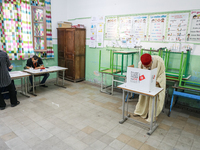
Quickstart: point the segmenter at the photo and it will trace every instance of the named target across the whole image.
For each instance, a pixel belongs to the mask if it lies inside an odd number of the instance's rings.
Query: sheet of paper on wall
[[[96,22],[101,23],[105,23],[105,16],[98,16],[98,20],[97,18],[98,21]]]
[[[90,27],[90,42],[89,47],[94,47],[92,48],[96,47],[96,34],[97,30],[96,25],[97,27],[96,23],[92,23]]]
[[[196,11],[191,11],[190,20],[189,30],[187,36],[187,41],[189,41],[200,42],[200,10],[194,10]]]
[[[147,22],[148,16],[134,16],[133,19],[133,35],[137,38],[143,41],[144,41],[148,40],[146,39],[147,31]]]
[[[117,17],[110,17],[112,18],[107,18],[106,21],[105,35],[105,39],[116,39],[117,37]]]
[[[119,47],[120,46],[117,40],[115,39],[114,39],[110,41],[109,44],[110,47]]]
[[[103,47],[103,43],[104,39],[103,38],[104,28],[104,24],[102,23],[98,23],[97,26],[97,41],[96,39],[97,43],[97,47]]]
[[[133,38],[128,38],[127,41],[127,47],[130,48],[134,48],[136,46],[136,42],[134,38],[132,37]]]
[[[92,16],[91,18],[91,22],[97,22],[98,21],[98,17],[96,16]]]
[[[168,50],[175,52],[179,52],[180,50],[180,43],[168,43],[168,47],[167,45]]]
[[[178,14],[169,14],[168,28],[167,31],[168,31],[167,36],[167,40],[170,41],[177,42],[181,42],[185,41],[186,34],[187,30],[188,19],[189,13],[180,13]]]
[[[120,38],[120,46],[123,48],[127,48],[127,38],[123,37],[124,38]]]
[[[130,33],[131,35],[133,31],[132,30],[132,17],[119,17],[119,37],[122,38],[126,38],[130,37]]]
[[[181,44],[181,48],[180,49],[182,53],[182,50],[185,54],[187,51],[188,50],[192,50],[194,46],[194,44],[182,43]]]
[[[150,16],[149,22],[149,26],[148,41],[164,41],[165,37],[165,31],[166,25],[167,15],[154,15]]]

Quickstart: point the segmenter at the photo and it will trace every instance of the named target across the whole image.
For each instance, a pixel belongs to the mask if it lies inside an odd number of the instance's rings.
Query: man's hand
[[[40,69],[36,67],[35,70]]]
[[[12,64],[9,68],[9,69],[13,69],[13,68]]]

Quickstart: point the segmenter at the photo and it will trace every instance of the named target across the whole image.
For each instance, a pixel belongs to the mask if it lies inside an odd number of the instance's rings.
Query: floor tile
[[[83,142],[88,145],[89,145],[95,142],[96,141],[98,140],[94,138],[90,135],[88,135],[82,139],[82,143]]]
[[[130,147],[131,146],[136,149],[139,149],[143,144],[144,143],[136,139],[132,139],[127,143]]]
[[[186,144],[178,141],[175,146],[174,149],[177,150],[189,150],[190,148],[191,147]]]
[[[104,143],[108,145],[116,139],[112,137],[108,136],[110,135],[105,135],[103,136],[99,139],[99,140]]]
[[[80,131],[86,132],[84,133],[90,134],[95,131],[95,129],[89,126],[88,126],[84,128]]]
[[[118,140],[124,143],[128,143],[131,139],[132,138],[124,134],[121,134],[121,135],[117,137],[117,141]]]
[[[126,144],[116,139],[114,141],[109,144],[109,146],[110,146],[115,149],[117,150],[121,150],[125,145]]]
[[[156,148],[151,146],[147,144],[143,144],[140,149],[141,150],[156,150]]]
[[[11,132],[7,134],[1,136],[0,138],[4,140],[2,141],[8,141],[18,136],[13,132]]]
[[[91,143],[91,147],[95,149],[100,150],[104,149],[104,148],[108,145],[104,143],[98,140],[96,141],[92,144]]]
[[[159,150],[174,150],[173,147],[163,142],[161,142],[157,148]]]

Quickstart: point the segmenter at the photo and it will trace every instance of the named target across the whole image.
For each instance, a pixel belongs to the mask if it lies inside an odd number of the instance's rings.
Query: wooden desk
[[[146,124],[142,122],[132,119],[132,120],[136,122],[144,125],[149,127],[150,128],[148,132],[146,133],[149,135],[150,135],[155,131],[158,126],[159,125],[155,122],[157,121],[153,121],[154,117],[153,115],[154,115],[155,98],[156,97],[157,97],[160,92],[163,91],[163,88],[160,88],[156,87],[153,91],[149,92],[147,92],[140,90],[134,89],[126,86],[126,83],[123,84],[117,87],[123,90],[122,103],[123,101],[122,112],[122,119],[119,123],[123,124],[128,118],[131,119],[129,114],[128,113],[128,100],[127,103],[127,108],[126,113],[127,111],[127,116],[125,116],[125,91],[133,93],[141,94],[146,96],[153,97],[152,109],[152,113],[151,120],[150,124]],[[155,116],[156,117],[157,106],[157,102],[156,100]]]

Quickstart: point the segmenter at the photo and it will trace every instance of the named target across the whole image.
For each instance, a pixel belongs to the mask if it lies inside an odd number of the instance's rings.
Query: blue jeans
[[[40,84],[44,84],[49,76],[50,76],[49,73],[45,73],[47,74],[42,74],[39,76],[44,76],[44,77],[41,82]],[[32,76],[29,76],[29,78],[32,86]]]

